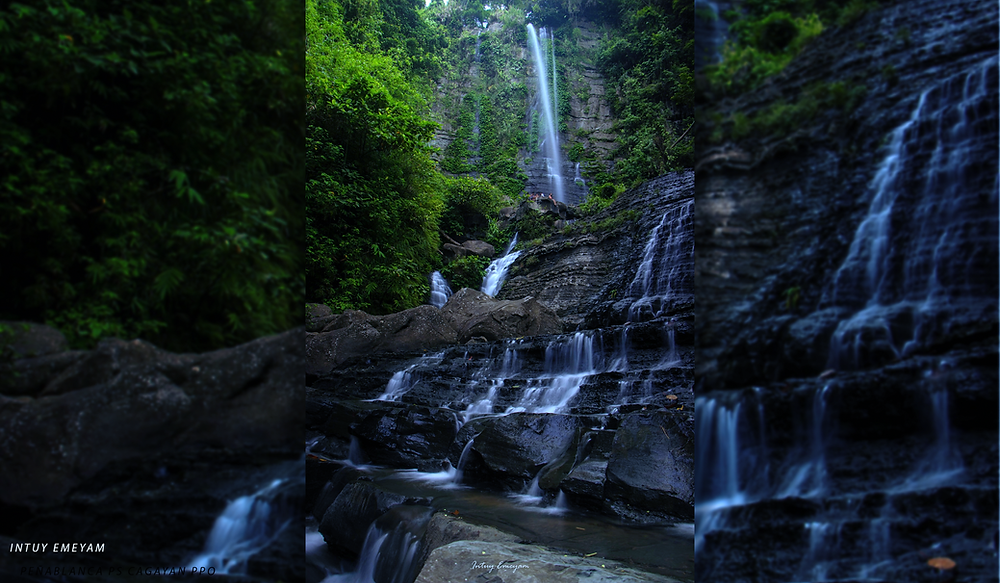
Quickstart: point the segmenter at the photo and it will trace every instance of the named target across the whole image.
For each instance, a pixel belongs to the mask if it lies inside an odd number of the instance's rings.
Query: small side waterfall
[[[292,521],[290,510],[275,506],[273,495],[285,481],[277,478],[268,485],[254,493],[240,497],[230,502],[221,515],[217,518],[205,544],[203,552],[191,561],[190,567],[194,569],[214,568],[217,573],[240,574],[245,573],[248,559],[268,546]]]
[[[721,16],[720,2],[712,0],[695,0],[695,41],[696,49],[695,66],[697,70],[707,65],[718,63],[722,56],[722,48],[726,40],[728,29],[728,24]]]
[[[542,111],[540,117],[540,124],[544,131],[544,149],[553,197],[560,202],[566,202],[561,167],[561,154],[557,129],[557,112],[550,97],[545,55],[539,43],[539,36],[532,24],[527,24],[529,47],[535,63],[538,95],[541,102]],[[553,86],[558,86],[555,82],[554,49],[552,54],[553,64]]]
[[[440,272],[436,271],[431,274],[430,283],[431,288],[430,297],[430,304],[441,309],[453,293],[449,285]]]
[[[505,251],[504,255],[492,262],[487,268],[482,284],[481,291],[491,296],[496,296],[499,292],[505,280],[510,267],[520,255],[522,251],[513,251],[517,241],[517,235],[515,234]]]
[[[412,583],[417,576],[422,538],[434,509],[426,506],[399,505],[391,508],[369,526],[361,552],[354,570],[346,573],[331,575],[322,580],[325,583]]]

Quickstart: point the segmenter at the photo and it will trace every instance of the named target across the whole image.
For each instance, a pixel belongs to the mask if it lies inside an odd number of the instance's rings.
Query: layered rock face
[[[867,86],[866,98],[853,113],[823,112],[791,135],[750,140],[701,150],[696,185],[698,388],[698,575],[715,581],[864,580],[931,580],[938,572],[926,562],[941,555],[956,560],[963,576],[982,581],[996,576],[997,496],[998,109],[997,6],[990,1],[926,1],[899,3],[868,13],[854,24],[824,33],[776,78],[757,91],[718,105],[723,115],[738,111],[750,116],[782,98],[793,103],[811,83],[840,81]]]
[[[693,203],[694,172],[680,172],[659,177],[623,194],[593,219],[595,224],[609,226],[592,232],[550,238],[541,245],[526,250],[511,269],[510,277],[499,294],[501,298],[533,297],[552,308],[569,329],[590,329],[623,323],[630,320],[629,310],[644,294],[647,272],[664,279],[663,289],[670,288],[669,301],[636,307],[642,314],[633,314],[632,320],[651,319],[655,314],[666,315],[688,313],[694,306],[693,265],[680,260],[671,266],[667,247],[678,256],[690,255],[694,247],[691,207]],[[647,249],[654,231],[658,238],[653,248]],[[637,279],[643,263],[648,263],[647,270]]]
[[[81,559],[59,554],[22,556],[25,565],[66,565],[67,560],[110,570],[144,567],[188,567],[205,544],[215,521],[231,501],[280,481],[260,499],[272,512],[274,542],[243,566],[251,576],[267,579],[301,576],[303,567],[287,537],[299,528],[278,528],[282,523],[300,521],[295,511],[302,498],[301,444],[302,407],[300,383],[304,361],[301,329],[207,354],[172,354],[140,340],[106,340],[90,351],[65,351],[65,342],[49,342],[54,331],[34,324],[25,335],[42,343],[13,342],[17,357],[5,366],[0,411],[0,502],[5,516],[3,536],[12,541],[84,541],[105,543],[105,554]],[[18,348],[28,345],[37,347],[24,353]]]

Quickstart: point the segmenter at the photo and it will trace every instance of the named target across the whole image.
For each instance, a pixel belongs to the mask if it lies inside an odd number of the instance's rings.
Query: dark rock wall
[[[622,194],[606,209],[592,219],[597,224],[621,217],[629,217],[613,227],[582,234],[552,237],[542,244],[526,250],[512,266],[508,279],[500,293],[501,298],[533,297],[555,310],[568,329],[590,329],[626,322],[630,304],[639,298],[629,296],[631,284],[642,261],[644,249],[650,235],[668,210],[690,202],[695,188],[693,172],[678,172],[656,178]],[[693,307],[693,298],[667,309],[666,315],[689,313]],[[691,294],[691,279],[686,279],[687,290],[678,289],[678,295]],[[691,233],[684,233],[690,244]]]
[[[303,417],[301,381],[305,362],[302,328],[206,354],[171,354],[143,341],[103,340],[94,350],[65,352],[16,359],[3,367],[2,374],[12,379],[0,397],[0,508],[3,517],[0,535],[13,541],[84,541],[105,543],[106,553],[87,557],[67,554],[25,555],[0,567],[0,579],[16,573],[19,565],[67,566],[101,568],[109,581],[127,578],[129,567],[185,567],[203,547],[216,519],[230,501],[255,492],[279,477],[285,482],[270,498],[276,521],[279,510],[296,525],[285,528],[268,549],[254,557],[248,574],[263,580],[291,580],[302,577],[300,508],[304,478],[301,459]]]
[[[781,100],[794,103],[812,83],[841,81],[868,89],[854,112],[821,111],[792,133],[733,142],[700,150],[696,177],[697,385],[701,413],[709,402],[731,413],[698,420],[699,440],[732,438],[741,475],[724,477],[722,446],[695,461],[715,474],[698,474],[699,501],[729,490],[728,507],[714,514],[710,529],[700,522],[697,578],[711,581],[868,580],[934,580],[929,557],[951,556],[968,580],[996,580],[998,435],[997,274],[998,154],[997,3],[987,0],[924,0],[894,3],[869,12],[852,25],[826,31],[781,74],[756,91],[716,104],[724,117],[738,111],[750,116]],[[894,148],[895,130],[908,134],[895,162],[900,166],[883,249],[852,245],[881,187],[878,171]],[[967,107],[943,107],[979,90],[986,92]],[[943,172],[930,171],[950,155],[956,161]],[[968,131],[968,141],[955,142],[956,134]]]
[[[793,103],[811,83],[843,81],[850,87],[863,83],[868,89],[859,107],[847,116],[836,110],[818,113],[811,123],[786,136],[763,138],[701,149],[696,182],[696,282],[699,311],[699,377],[704,388],[720,388],[820,372],[825,362],[783,358],[782,341],[808,331],[792,330],[794,323],[824,307],[822,301],[871,202],[870,186],[893,130],[908,120],[922,93],[948,77],[973,67],[997,51],[997,5],[987,0],[952,2],[928,0],[896,4],[864,15],[857,24],[823,34],[779,76],[759,90],[719,104],[721,113],[741,111],[749,116],[781,98]],[[968,164],[981,169],[980,196],[996,196],[996,141],[987,139]],[[798,287],[800,296],[794,309],[785,309],[786,291]],[[995,132],[995,96],[993,110],[982,122],[986,133]],[[833,332],[814,319],[817,334]],[[995,211],[995,197],[992,208],[985,202],[984,213]],[[895,70],[895,80],[882,71]]]

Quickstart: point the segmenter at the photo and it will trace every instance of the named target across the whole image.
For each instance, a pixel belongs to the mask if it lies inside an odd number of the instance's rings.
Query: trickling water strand
[[[350,436],[348,457],[347,461],[351,466],[360,467],[364,465],[367,461],[359,442],[355,435]]]
[[[694,245],[691,233],[693,200],[688,200],[666,211],[659,224],[653,230],[644,249],[643,259],[629,288],[630,297],[637,298],[629,308],[628,320],[633,321],[659,316],[672,300],[691,294],[693,277],[693,257]]]
[[[378,400],[387,401],[396,401],[404,394],[414,386],[413,371],[417,366],[415,363],[404,370],[394,373],[387,385],[385,392],[377,398]]]
[[[245,572],[248,559],[268,546],[291,521],[291,517],[284,517],[272,507],[272,503],[268,499],[268,495],[282,484],[283,480],[277,479],[255,493],[240,497],[229,503],[224,511],[216,520],[205,544],[204,551],[191,562],[191,568],[213,568],[219,573],[239,574]]]
[[[728,25],[721,17],[718,3],[711,0],[696,0],[695,5],[696,14],[695,27],[695,41],[697,55],[695,65],[697,70],[707,65],[717,63],[721,60],[721,49],[725,42]]]
[[[440,272],[436,271],[431,274],[431,283],[430,304],[441,309],[453,293],[449,285]]]
[[[767,467],[757,459],[763,459],[763,436],[754,432],[744,409],[748,400],[745,395],[726,395],[718,397],[698,397],[695,404],[696,464],[695,552],[697,553],[706,535],[725,526],[727,509],[749,503],[767,490]],[[763,432],[763,410],[758,401],[757,409],[759,430]]]
[[[995,241],[999,209],[994,195],[998,149],[994,134],[998,116],[996,98],[998,61],[994,56],[968,71],[945,80],[921,94],[911,116],[892,132],[886,155],[868,187],[873,196],[867,214],[856,231],[848,252],[823,303],[861,309],[838,325],[831,342],[829,368],[855,369],[912,354],[949,331],[948,327],[996,307],[997,286],[994,274],[998,258]]]
[[[826,421],[827,415],[827,399],[829,391],[829,384],[813,394],[811,430],[809,434],[809,447],[804,460],[794,464],[787,474],[785,483],[776,497],[781,498],[794,496],[799,497],[812,497],[819,496],[825,493],[827,485],[826,452],[826,436],[829,432]]]
[[[482,284],[481,291],[491,296],[496,296],[499,292],[505,280],[510,267],[520,255],[522,251],[512,251],[517,241],[516,233],[507,248],[503,256],[493,261],[487,268]]]
[[[533,25],[529,24],[527,26],[529,45],[535,63],[538,92],[542,103],[542,115],[540,115],[540,122],[545,131],[544,143],[549,176],[553,189],[553,194],[556,201],[565,202],[565,198],[561,171],[560,152],[556,123],[555,113],[550,98],[546,70],[545,58],[539,43],[538,36]]]
[[[815,583],[827,581],[827,574],[828,566],[824,561],[828,551],[836,547],[836,541],[832,540],[831,531],[837,532],[829,522],[809,522],[804,526],[809,533],[809,549],[799,568],[798,581],[807,581]]]
[[[415,580],[422,537],[434,509],[428,507],[400,505],[391,508],[370,525],[354,572],[330,576],[323,580],[324,583],[373,583],[377,581],[385,583],[408,583]]]

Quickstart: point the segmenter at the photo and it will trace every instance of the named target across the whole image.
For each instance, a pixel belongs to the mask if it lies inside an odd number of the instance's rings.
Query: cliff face
[[[779,75],[758,90],[717,104],[718,119],[759,115],[782,103],[793,106],[821,85],[865,91],[855,109],[823,109],[793,129],[701,148],[697,169],[695,203],[697,319],[697,578],[716,581],[863,580],[932,580],[937,572],[926,562],[933,557],[950,557],[969,581],[996,578],[997,510],[998,154],[997,4],[986,0],[921,0],[894,4],[865,14],[857,23],[823,33]]]
[[[840,305],[849,313],[868,298],[834,301],[831,295],[837,271],[848,256],[858,228],[870,209],[877,188],[871,185],[891,146],[892,132],[911,118],[923,95],[951,77],[981,66],[997,49],[997,9],[990,1],[946,2],[927,0],[899,4],[866,14],[854,25],[823,34],[781,74],[759,90],[719,104],[724,116],[739,111],[751,116],[776,102],[801,100],[805,88],[816,83],[864,84],[867,90],[861,104],[849,115],[833,109],[818,113],[811,122],[787,135],[765,137],[703,148],[699,154],[696,188],[696,277],[699,307],[699,366],[707,388],[744,385],[789,376],[818,373],[826,367],[825,346],[811,345],[801,348],[811,354],[803,361],[798,354],[781,355],[792,325],[815,311]],[[972,109],[983,141],[967,145],[970,172],[960,179],[971,193],[967,205],[987,214],[978,229],[995,232],[996,157],[996,84],[995,67],[982,78],[993,92]],[[934,147],[928,145],[905,172],[910,191],[923,188]],[[915,196],[899,200],[892,221],[898,232],[906,230],[923,202]],[[929,97],[943,112],[946,92],[963,92],[964,77]],[[989,244],[982,240],[983,254],[965,268],[979,270],[991,265]],[[798,289],[795,309],[785,309],[786,291]],[[987,285],[963,298],[994,296]],[[816,322],[816,334],[828,336],[830,323]],[[973,200],[993,196],[981,205]],[[977,325],[969,320],[970,334]],[[899,260],[893,269],[904,269]]]
[[[545,159],[542,102],[538,85],[538,73],[521,24],[494,22],[486,28],[467,28],[456,41],[459,55],[448,75],[438,81],[432,106],[432,119],[441,125],[432,142],[446,157],[455,140],[462,140],[465,145],[457,150],[460,162],[468,164],[464,171],[481,172],[496,161],[496,149],[515,153],[512,166],[505,167],[507,175],[521,174],[526,192],[553,193],[551,171]],[[613,116],[605,94],[605,81],[595,66],[602,32],[598,25],[576,16],[568,36],[557,40],[555,64],[559,90],[549,96],[558,114],[556,129],[560,146],[559,167],[568,203],[582,203],[588,190],[587,180],[592,173],[607,169],[604,162],[616,148]],[[553,61],[546,59],[546,74],[550,92]],[[545,31],[541,40],[543,49],[550,46],[549,31]],[[580,153],[576,163],[570,160],[571,147]],[[458,170],[457,166],[447,166],[449,172]]]
[[[590,232],[554,237],[540,245],[527,249],[512,267],[511,274],[500,293],[501,298],[534,297],[557,312],[568,329],[590,329],[628,321],[630,308],[643,295],[636,278],[650,240],[659,225],[674,218],[680,227],[668,230],[675,239],[669,246],[689,258],[694,245],[690,213],[694,188],[694,172],[684,172],[661,176],[624,193],[606,209],[592,219],[594,225],[608,225]],[[649,319],[655,311],[664,316],[690,314],[694,306],[692,265],[685,261],[670,275],[670,295],[641,313],[634,314],[634,319]],[[664,277],[668,277],[670,266],[662,266]],[[670,261],[665,255],[650,260]]]

